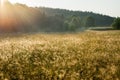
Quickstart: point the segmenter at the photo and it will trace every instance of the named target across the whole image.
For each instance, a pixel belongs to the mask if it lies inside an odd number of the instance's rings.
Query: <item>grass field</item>
[[[120,31],[111,31],[113,30],[105,31],[94,31],[90,30],[92,31],[81,32],[83,33],[57,34],[13,34],[1,34],[0,37],[0,80],[120,80]]]

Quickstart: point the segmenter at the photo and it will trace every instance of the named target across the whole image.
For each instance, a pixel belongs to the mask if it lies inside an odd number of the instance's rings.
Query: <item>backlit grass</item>
[[[80,33],[62,34],[1,34],[0,37],[0,80],[120,80],[120,31],[101,31],[103,32],[97,31],[87,31],[85,32]]]

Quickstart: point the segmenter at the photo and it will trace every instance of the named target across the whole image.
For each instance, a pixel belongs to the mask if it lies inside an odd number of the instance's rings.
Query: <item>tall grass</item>
[[[105,31],[101,32],[97,31],[87,31],[87,32],[71,34],[26,34],[18,35],[8,34],[0,35],[0,80],[120,80],[120,31]]]

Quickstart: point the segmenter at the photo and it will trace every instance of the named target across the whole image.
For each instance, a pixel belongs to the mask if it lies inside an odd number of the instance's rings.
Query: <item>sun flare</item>
[[[0,0],[0,8],[3,9],[4,7],[5,1],[7,0]]]
[[[3,6],[4,0],[0,0],[0,5]]]

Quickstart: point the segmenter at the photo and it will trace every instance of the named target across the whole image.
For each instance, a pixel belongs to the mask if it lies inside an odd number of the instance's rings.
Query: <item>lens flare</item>
[[[0,0],[0,5],[3,6],[4,0]]]
[[[4,4],[5,0],[0,0],[0,10],[3,10],[4,6]]]

